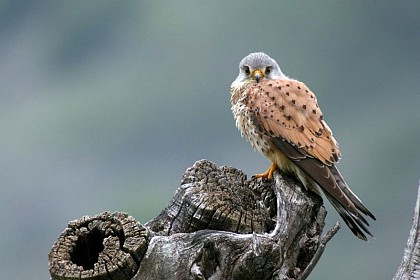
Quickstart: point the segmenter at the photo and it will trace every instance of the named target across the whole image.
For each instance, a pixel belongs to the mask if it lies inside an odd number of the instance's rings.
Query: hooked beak
[[[257,69],[253,71],[251,77],[256,80],[257,84],[263,77],[264,79],[264,75],[262,71],[258,69]]]

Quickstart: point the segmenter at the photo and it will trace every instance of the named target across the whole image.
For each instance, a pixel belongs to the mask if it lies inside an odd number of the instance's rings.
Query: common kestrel
[[[298,177],[305,187],[317,191],[317,184],[351,230],[357,237],[363,240],[367,240],[364,232],[372,236],[367,228],[369,224],[363,215],[376,219],[372,213],[365,207],[361,201],[349,188],[335,165],[340,158],[339,147],[323,117],[315,96],[304,83],[290,78],[283,74],[276,61],[263,52],[249,54],[239,63],[239,75],[230,87],[232,110],[238,128],[254,148],[270,160],[272,164],[266,172],[256,175],[256,177],[272,179],[274,170],[279,168]]]

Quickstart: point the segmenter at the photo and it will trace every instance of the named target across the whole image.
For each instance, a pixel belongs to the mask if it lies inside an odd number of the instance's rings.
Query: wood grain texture
[[[402,261],[398,269],[396,274],[393,279],[396,280],[403,280],[420,279],[420,181],[419,183],[416,204],[414,210],[412,227],[410,231],[409,236],[405,250],[403,256]]]
[[[49,254],[49,268],[52,279],[127,279],[138,280],[167,279],[210,279],[214,280],[231,279],[305,279],[320,258],[328,240],[321,237],[326,212],[322,205],[322,200],[317,194],[305,189],[300,182],[279,172],[275,172],[273,181],[264,181],[260,179],[248,179],[244,173],[232,167],[218,166],[206,160],[200,160],[186,171],[180,185],[168,206],[157,217],[146,224],[142,225],[126,214],[105,212],[95,216],[86,216],[71,222],[54,244]]]
[[[140,263],[146,251],[148,239],[149,231],[139,223],[132,217],[120,212],[106,212],[93,216],[85,216],[79,219],[69,222],[68,226],[61,234],[50,250],[48,257],[48,263],[51,279],[55,280],[72,279],[94,279],[98,280],[105,279],[125,280],[133,277],[137,271]]]
[[[254,179],[247,180],[246,175],[237,169],[230,167],[219,167],[209,161],[201,160],[188,169],[184,175],[181,184],[167,208],[155,219],[145,225],[158,234],[151,241],[138,273],[134,279],[277,279],[296,279],[304,271],[320,247],[322,230],[326,213],[320,197],[316,194],[308,191],[297,181],[278,172],[275,173],[276,181],[266,182]]]

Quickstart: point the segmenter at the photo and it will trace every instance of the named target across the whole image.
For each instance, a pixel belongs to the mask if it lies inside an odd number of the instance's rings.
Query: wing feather
[[[317,158],[327,165],[338,161],[340,157],[339,147],[332,135],[331,131],[323,120],[323,116],[316,99],[315,95],[301,82],[294,80],[267,80],[251,86],[246,90],[250,91],[247,105],[251,110],[258,113],[259,122],[266,131],[273,137],[279,137],[286,140],[290,144],[303,149],[309,154]]]
[[[278,138],[273,138],[273,142],[287,157],[309,177],[320,186],[325,195],[337,211],[354,234],[363,240],[367,240],[363,232],[363,231],[370,235],[372,235],[367,228],[369,224],[361,214],[363,213],[375,219],[372,213],[368,210],[351,190],[347,186],[342,177],[338,178],[335,176],[339,173],[334,165],[329,166],[307,154],[303,149],[300,149]]]
[[[287,156],[292,162],[310,178],[319,185],[332,204],[355,235],[366,241],[365,233],[370,234],[367,228],[369,224],[361,213],[375,219],[372,213],[367,209],[353,192],[348,188],[341,175],[334,165],[340,158],[340,153],[338,145],[328,125],[324,122],[322,113],[317,103],[315,95],[301,82],[294,80],[268,80],[258,83],[252,84],[246,89],[248,98],[246,104],[252,114],[252,118],[256,126],[263,130],[265,134],[269,135],[274,146]]]

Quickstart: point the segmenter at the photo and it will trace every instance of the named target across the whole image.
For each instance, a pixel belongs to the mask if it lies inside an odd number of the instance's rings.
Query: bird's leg
[[[278,168],[276,164],[274,163],[272,163],[270,167],[263,173],[259,174],[255,174],[254,177],[256,178],[271,179],[269,180],[273,179],[273,174]]]

